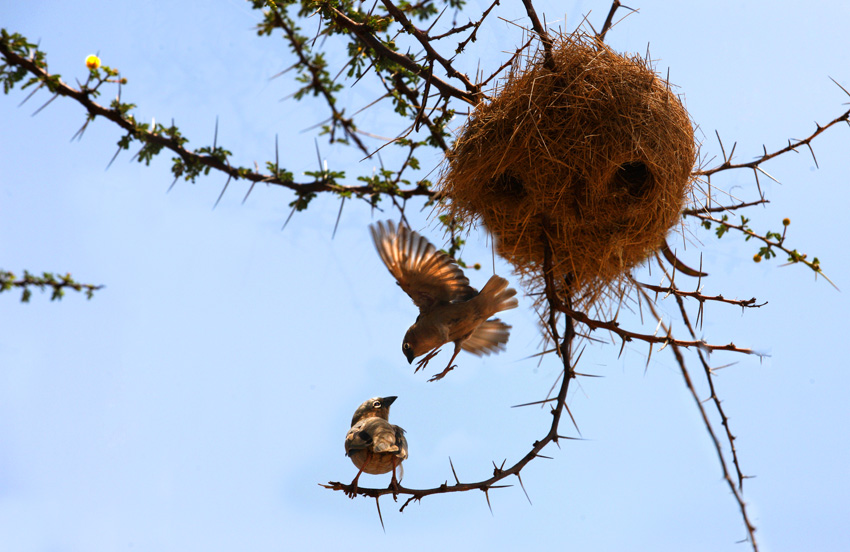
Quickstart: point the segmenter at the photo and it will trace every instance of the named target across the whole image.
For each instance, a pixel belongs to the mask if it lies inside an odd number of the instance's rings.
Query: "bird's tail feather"
[[[488,281],[482,289],[479,295],[486,299],[487,302],[493,304],[495,307],[494,313],[515,308],[518,306],[518,301],[515,296],[517,292],[512,288],[508,288],[508,281],[497,275],[493,275]]]

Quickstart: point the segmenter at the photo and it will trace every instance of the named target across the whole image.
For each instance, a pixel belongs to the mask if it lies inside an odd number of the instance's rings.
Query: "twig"
[[[104,117],[143,142],[153,144],[171,150],[187,163],[198,164],[224,173],[235,179],[244,179],[254,183],[264,183],[288,188],[302,196],[323,192],[343,192],[353,194],[359,197],[381,194],[396,195],[404,199],[416,196],[433,197],[433,192],[426,187],[421,186],[389,192],[384,189],[376,189],[373,185],[353,186],[345,186],[334,183],[328,176],[309,182],[300,183],[293,180],[252,171],[246,168],[232,166],[214,156],[199,154],[186,149],[176,140],[166,135],[139,129],[134,119],[123,116],[119,110],[107,108],[91,100],[85,91],[74,89],[27,59],[8,49],[4,43],[0,42],[0,54],[11,64],[22,67],[41,80],[52,80],[56,94],[72,98],[85,107],[91,115]]]
[[[612,28],[614,14],[620,6],[621,8],[621,2],[618,0],[613,0],[612,4],[602,28],[597,35],[600,42],[604,42],[608,31]]]
[[[698,350],[698,357],[703,367],[707,382],[709,386],[710,396],[721,419],[721,424],[724,428],[726,433],[727,442],[730,448],[731,453],[736,472],[738,483],[738,490],[743,492],[743,481],[745,478],[741,469],[735,444],[736,437],[732,434],[728,416],[726,415],[714,386],[713,372],[708,362],[702,352]],[[677,295],[676,300],[685,325],[691,336],[695,337],[695,332],[688,315],[682,298]]]
[[[346,118],[336,109],[335,100],[330,90],[322,83],[321,74],[321,69],[312,62],[304,49],[304,45],[296,34],[294,29],[287,23],[277,10],[272,9],[273,14],[276,25],[283,30],[292,48],[299,60],[299,64],[307,68],[311,75],[312,79],[309,86],[320,93],[325,99],[332,114],[332,120],[341,124],[347,137],[353,140],[359,149],[368,155],[369,150],[354,132],[354,127],[352,118]]]
[[[702,303],[709,301],[725,303],[745,308],[759,308],[767,304],[767,302],[762,303],[758,303],[756,298],[746,299],[748,300],[726,299],[722,295],[710,296],[704,295],[697,291],[685,291],[673,286],[659,286],[635,281],[636,284],[642,288],[658,293],[672,295],[679,297],[690,297]]]
[[[478,97],[480,90],[479,86],[471,82],[466,75],[456,70],[450,61],[446,59],[435,50],[431,44],[431,39],[424,33],[413,25],[402,11],[391,0],[381,0],[390,15],[392,15],[402,26],[406,31],[419,41],[427,53],[427,58],[440,64],[446,72],[447,76],[461,81],[469,94],[474,98]],[[420,75],[424,78],[433,78],[430,71]]]
[[[45,272],[39,277],[24,270],[23,278],[17,278],[14,273],[8,271],[0,270],[0,293],[16,288],[22,290],[21,302],[29,302],[32,292],[31,288],[38,288],[42,291],[51,288],[51,300],[61,300],[64,296],[66,290],[73,290],[77,292],[84,292],[87,298],[91,299],[95,291],[103,289],[103,285],[84,284],[76,281],[68,274],[56,277],[53,273]]]
[[[724,152],[724,163],[710,169],[694,171],[693,176],[709,176],[725,170],[747,168],[755,170],[763,163],[781,155],[792,151],[796,152],[799,147],[803,145],[809,146],[812,141],[819,135],[831,127],[841,122],[848,122],[850,125],[850,108],[848,110],[825,125],[816,124],[816,129],[812,134],[805,138],[794,142],[788,140],[788,146],[769,153],[763,146],[764,154],[749,162],[745,163],[731,163],[732,158],[731,153],[727,159]]]
[[[500,0],[495,0],[482,14],[481,18],[474,23],[470,22],[470,23],[459,28],[458,31],[464,30],[470,26],[474,27],[473,31],[467,38],[460,42],[455,50],[456,54],[463,52],[468,43],[476,41],[478,29],[483,22],[495,6],[500,4]],[[433,40],[447,36],[452,33],[446,33],[440,37],[433,37]]]
[[[767,248],[763,249],[776,248],[787,254],[790,263],[802,263],[827,280],[834,288],[839,289],[822,271],[819,260],[815,258],[811,261],[807,260],[807,255],[787,248],[784,244],[785,239],[784,235],[778,240],[770,239],[769,235],[763,236],[746,227],[745,223],[739,224],[733,224],[726,220],[716,218],[708,214],[697,213],[690,215],[701,220],[715,223],[728,229],[732,229],[742,233],[750,238],[754,238],[759,240],[766,244]]]
[[[769,200],[763,198],[750,202],[742,202],[734,205],[711,207],[701,207],[686,209],[682,211],[682,216],[694,216],[708,213],[727,212],[759,205],[770,203]]]
[[[333,22],[351,32],[355,35],[378,56],[393,62],[423,78],[427,76],[427,69],[421,66],[409,57],[389,49],[385,44],[374,35],[368,25],[355,22],[333,6],[323,3],[322,7]],[[432,77],[432,83],[444,96],[457,98],[473,106],[478,103],[478,94],[462,90],[437,77]]]
[[[729,487],[738,505],[754,552],[758,552],[758,546],[755,537],[756,528],[750,520],[746,505],[738,488],[735,484],[729,471],[726,460],[723,454],[722,447],[702,402],[694,386],[680,348],[674,342],[671,347],[675,358],[679,366],[687,387],[693,398],[703,420],[704,425],[711,438],[720,463],[724,479]],[[645,292],[640,291],[652,313],[659,321],[660,326],[665,333],[671,334],[671,329],[662,319],[655,309],[654,304]],[[731,443],[735,440],[728,428],[728,421],[724,413],[723,418],[724,425],[727,429],[727,437]],[[737,459],[737,455],[733,452],[733,460],[740,476]],[[715,398],[716,404],[720,401]]]
[[[556,69],[552,52],[552,39],[540,21],[531,0],[522,0],[528,16],[532,23],[533,29],[540,39],[544,48],[544,64],[546,68],[553,71]]]

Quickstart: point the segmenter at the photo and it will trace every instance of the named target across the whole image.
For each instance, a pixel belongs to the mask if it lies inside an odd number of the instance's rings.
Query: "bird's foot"
[[[396,478],[394,477],[393,477],[390,484],[388,488],[392,491],[393,499],[397,502],[398,495],[400,491],[400,487]]]
[[[427,366],[428,362],[439,353],[442,349],[435,349],[426,354],[427,355],[417,362],[416,368],[414,372],[415,373],[419,371]]]
[[[358,476],[351,482],[350,489],[344,490],[344,494],[353,500],[357,496],[358,492],[358,485],[359,473]]]
[[[437,381],[441,379],[451,371],[458,366],[456,365],[449,365],[440,373],[433,376],[428,380],[426,381],[431,382]]]

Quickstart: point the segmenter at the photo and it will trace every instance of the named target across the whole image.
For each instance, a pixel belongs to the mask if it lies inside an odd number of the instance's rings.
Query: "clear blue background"
[[[80,280],[108,285],[90,301],[70,294],[59,305],[37,291],[25,306],[10,292],[0,298],[0,549],[13,551],[216,550],[368,549],[402,547],[407,550],[568,547],[572,550],[746,550],[744,527],[701,420],[669,350],[654,353],[647,367],[647,346],[589,345],[578,369],[605,377],[578,380],[568,404],[585,439],[547,448],[553,460],[536,460],[521,473],[533,506],[518,486],[491,492],[492,516],[480,492],[429,497],[400,513],[388,497],[382,501],[386,535],[370,499],[351,500],[316,485],[331,480],[350,481],[357,471],[343,453],[343,440],[353,408],[371,395],[399,395],[390,419],[408,429],[410,452],[404,484],[428,488],[452,479],[449,456],[464,482],[488,478],[494,461],[514,463],[550,426],[548,410],[509,407],[543,398],[560,372],[556,358],[529,359],[539,348],[540,332],[528,298],[503,318],[514,327],[507,352],[482,360],[462,353],[459,368],[437,385],[412,372],[400,351],[401,338],[416,311],[382,266],[368,236],[368,223],[387,216],[355,202],[346,205],[335,240],[331,236],[339,203],[324,196],[281,231],[292,193],[259,185],[244,205],[245,183],[233,183],[218,208],[211,209],[226,179],[217,173],[166,192],[171,180],[167,153],[146,169],[123,154],[104,172],[121,132],[105,120],[92,123],[81,142],[68,143],[85,118],[80,105],[60,98],[33,119],[31,113],[50,97],[44,91],[18,109],[26,93],[16,91],[0,100],[0,268],[70,272]],[[846,348],[847,297],[804,267],[751,262],[757,245],[687,226],[685,260],[708,267],[704,293],[770,302],[756,311],[709,303],[703,335],[710,343],[734,343],[770,353],[769,359],[715,353],[716,380],[746,474],[745,494],[763,551],[838,550],[849,546],[850,488]],[[85,78],[84,58],[94,52],[129,79],[123,98],[136,103],[139,120],[175,121],[195,148],[211,143],[217,115],[220,141],[242,166],[273,159],[275,134],[281,138],[281,163],[296,174],[317,169],[311,126],[328,116],[322,103],[280,101],[296,89],[290,77],[269,78],[293,63],[284,40],[254,35],[260,14],[241,1],[220,2],[5,2],[0,8],[0,25],[41,43],[52,70],[71,83]],[[780,147],[842,113],[849,99],[828,77],[850,89],[847,2],[706,2],[648,2],[609,33],[608,42],[619,51],[649,52],[684,96],[708,159],[719,156],[715,128],[740,161]],[[819,170],[805,149],[764,165],[783,185],[760,179],[771,204],[749,211],[755,230],[779,230],[782,217],[790,217],[788,244],[822,260],[825,272],[843,289],[849,287],[846,231],[850,129],[839,125],[815,141]],[[464,68],[493,70],[521,40],[518,28],[493,17],[481,30]],[[554,28],[573,29],[585,13],[598,29],[608,11],[608,2],[537,2],[537,9]],[[370,172],[375,162],[319,142],[331,169]],[[462,256],[486,266],[469,277],[479,288],[492,271],[486,237],[474,235]],[[756,198],[752,173],[742,170],[711,182],[741,199]],[[365,111],[360,128],[388,137],[399,129],[381,108]],[[350,113],[372,101],[378,88],[367,80],[341,93]],[[429,210],[408,209],[414,228],[439,241]],[[520,2],[503,2],[496,15],[527,25]],[[655,321],[624,314],[620,320],[628,327],[652,333]],[[363,476],[362,485],[385,486],[388,476]],[[661,304],[682,337],[672,300]],[[475,18],[490,2],[472,2],[467,13]],[[496,271],[516,281],[507,265],[497,261]],[[439,160],[423,156],[424,176]],[[688,356],[693,375],[703,381],[697,362]],[[577,435],[567,420],[561,432]]]

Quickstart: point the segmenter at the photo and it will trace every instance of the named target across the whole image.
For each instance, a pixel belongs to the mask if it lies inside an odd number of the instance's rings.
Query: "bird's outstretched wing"
[[[487,355],[504,350],[509,337],[509,332],[510,326],[502,322],[498,319],[490,319],[480,324],[472,334],[466,339],[461,344],[462,349],[478,356]]]
[[[426,312],[438,304],[470,299],[479,293],[469,285],[469,281],[452,258],[436,249],[429,241],[413,231],[403,226],[396,227],[392,221],[374,223],[370,228],[375,245],[383,261],[400,286],[412,299],[422,312]]]

